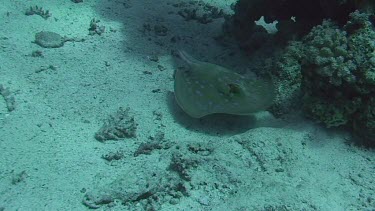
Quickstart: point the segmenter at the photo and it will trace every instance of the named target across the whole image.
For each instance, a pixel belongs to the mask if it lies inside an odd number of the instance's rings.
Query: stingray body
[[[175,97],[178,104],[188,115],[194,118],[200,118],[207,115],[217,113],[240,115],[247,115],[264,110],[272,104],[275,96],[274,88],[271,81],[250,79],[221,66],[205,62],[199,61],[189,55],[185,52],[179,51],[180,58],[188,64],[188,68],[176,70],[175,74],[174,89]]]

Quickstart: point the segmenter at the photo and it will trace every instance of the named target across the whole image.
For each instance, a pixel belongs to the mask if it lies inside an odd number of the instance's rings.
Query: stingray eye
[[[232,94],[237,94],[241,93],[241,89],[239,85],[237,84],[227,84],[229,89],[229,93]]]

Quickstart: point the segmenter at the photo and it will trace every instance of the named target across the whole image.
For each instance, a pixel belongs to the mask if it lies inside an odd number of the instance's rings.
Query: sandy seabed
[[[173,72],[177,65],[172,53],[176,49],[184,49],[200,59],[239,69],[252,68],[245,56],[231,57],[228,49],[217,44],[214,38],[220,34],[223,18],[218,18],[208,23],[202,23],[196,20],[187,21],[180,13],[193,8],[203,8],[205,2],[230,13],[229,5],[234,1],[198,1],[194,3],[161,0],[118,0],[73,2],[68,0],[35,1],[3,0],[0,6],[0,83],[5,91],[0,99],[0,210],[84,210],[89,209],[116,210],[375,210],[375,155],[373,150],[358,146],[350,142],[350,136],[345,131],[327,130],[295,114],[276,120],[266,111],[253,117],[231,117],[220,115],[197,120],[190,118],[181,111],[174,101],[173,90]],[[113,141],[97,141],[95,135],[109,118],[115,119],[118,108],[129,108],[129,117],[134,119],[135,136]],[[69,41],[59,48],[43,48],[35,43],[35,34],[41,31],[51,31],[66,37]],[[36,5],[51,14],[44,18],[39,15],[25,15],[25,11]],[[96,24],[90,35],[90,22]]]

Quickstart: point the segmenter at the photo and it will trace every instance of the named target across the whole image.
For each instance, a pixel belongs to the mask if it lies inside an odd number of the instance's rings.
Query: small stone
[[[163,66],[161,65],[159,65],[156,67],[160,70],[158,71],[163,71],[167,69]]]
[[[207,196],[203,196],[199,198],[198,201],[201,205],[209,206],[210,202],[209,204],[209,198]]]
[[[168,202],[173,205],[177,205],[179,203],[179,199],[177,198],[173,198]]]
[[[38,50],[34,51],[31,53],[32,58],[33,57],[43,57],[43,52]]]
[[[163,25],[159,24],[157,25],[155,25],[154,28],[155,34],[158,36],[166,36],[168,32],[168,28]]]
[[[154,62],[158,62],[159,60],[158,56],[154,55],[150,56],[148,56],[148,58],[149,60]]]

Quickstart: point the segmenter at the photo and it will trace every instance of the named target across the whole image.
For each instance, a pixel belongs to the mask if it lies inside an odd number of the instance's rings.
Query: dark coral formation
[[[342,26],[349,20],[349,14],[357,9],[364,11],[373,11],[375,7],[371,0],[316,0],[285,0],[281,1],[265,0],[240,0],[234,5],[235,14],[226,20],[224,27],[224,31],[236,38],[239,42],[240,47],[248,51],[258,47],[259,41],[263,41],[268,36],[264,29],[256,25],[254,21],[258,20],[263,16],[266,23],[271,23],[274,21],[278,21],[277,27],[278,31],[278,35],[285,39],[290,39],[303,36],[309,32],[311,28],[321,23],[325,19],[329,19]]]
[[[15,110],[16,106],[15,99],[13,93],[10,92],[9,88],[6,88],[4,85],[0,84],[0,96],[2,96],[4,98],[8,112],[11,112]]]
[[[116,113],[112,115],[110,115],[108,119],[105,121],[103,125],[95,135],[95,139],[102,142],[109,140],[118,140],[126,138],[132,138],[136,137],[136,134],[137,124],[134,119],[134,117],[130,115],[130,108],[123,109],[125,108],[120,107]]]
[[[51,12],[50,14],[49,10],[44,10],[43,7],[33,6],[32,6],[25,11],[25,15],[29,16],[34,15],[38,15],[43,18],[45,19],[49,19],[47,18],[51,17]]]
[[[215,18],[216,19],[224,17],[225,15],[223,10],[211,5],[207,3],[204,3],[200,1],[192,1],[188,3],[183,2],[175,3],[174,2],[173,6],[179,8],[178,14],[182,17],[187,21],[194,20],[198,22],[198,23],[205,24],[213,22]]]

